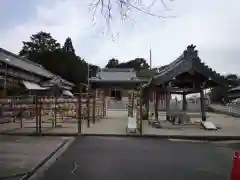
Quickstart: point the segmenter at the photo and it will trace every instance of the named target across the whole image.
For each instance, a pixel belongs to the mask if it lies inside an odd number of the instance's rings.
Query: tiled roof
[[[135,87],[139,84],[146,83],[149,81],[136,77],[136,72],[132,70],[123,69],[125,70],[123,71],[119,70],[121,69],[116,70],[112,69],[108,69],[108,70],[105,69],[97,73],[96,77],[89,78],[89,82],[94,86],[98,87],[115,86],[121,86],[125,88],[129,88],[131,89]]]
[[[54,77],[54,74],[53,74],[42,67],[41,65],[34,63],[33,62],[18,56],[1,48],[0,49],[0,61],[2,61],[10,65],[20,68],[24,70],[41,76],[46,76],[44,77],[50,78]]]
[[[204,64],[198,56],[198,52],[195,50],[195,46],[191,45],[187,47],[187,48],[181,56],[174,61],[163,68],[159,71],[158,75],[155,76],[150,83],[159,84],[167,82],[180,75],[193,69],[194,70],[200,73],[209,78],[220,85],[227,85],[225,78],[215,71],[211,69],[211,68]]]
[[[14,66],[21,69],[32,73],[37,75],[45,77],[51,79],[55,77],[56,75],[45,69],[44,67],[39,64],[33,62],[27,59],[21,57],[6,50],[2,48],[0,48],[0,61],[1,61],[12,66]],[[74,85],[73,84],[63,79],[62,79],[64,82],[70,85]]]
[[[90,78],[90,81],[116,81],[114,82],[121,81],[131,81],[138,80],[140,79],[136,77],[136,72],[132,70],[128,69],[112,69],[108,68],[110,69],[103,69],[95,75],[97,76],[95,77]]]
[[[235,87],[229,90],[229,92],[234,91],[239,91],[240,90],[240,86],[236,86],[238,87]]]
[[[134,72],[136,71],[132,68],[104,68],[102,69],[101,70],[101,71],[108,72]]]

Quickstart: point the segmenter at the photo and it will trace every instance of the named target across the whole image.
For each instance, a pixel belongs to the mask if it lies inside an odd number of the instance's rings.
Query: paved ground
[[[19,176],[15,178],[20,179],[20,176],[30,171],[34,168],[50,154],[67,140],[69,140],[72,138],[54,137],[32,137],[4,136],[0,136],[0,179],[4,177],[13,176]],[[10,179],[14,179],[13,177]]]
[[[158,179],[167,180],[171,180],[175,179],[182,180],[217,180],[224,180],[229,179],[232,165],[233,152],[237,150],[240,151],[240,142],[228,143],[212,143],[188,142],[141,138],[131,138],[91,137],[78,137],[65,153],[47,170],[41,180],[51,180],[55,179],[68,180],[124,180],[131,180],[135,179],[140,180]]]
[[[216,125],[216,126],[221,128],[220,130],[216,131],[208,131],[201,128],[200,123],[200,119],[197,113],[193,113],[190,115],[192,121],[197,122],[192,124],[186,125],[172,125],[172,124],[168,122],[164,122],[166,118],[165,117],[165,113],[161,111],[159,119],[161,120],[162,128],[160,129],[153,128],[146,122],[144,122],[144,126],[143,127],[144,134],[163,135],[176,135],[197,136],[240,136],[240,118],[235,118],[230,116],[212,113],[207,113],[207,121],[209,121]]]
[[[201,129],[200,122],[200,113],[191,113],[191,120],[197,122],[190,125],[173,125],[169,122],[165,122],[165,113],[160,111],[159,116],[160,121],[161,119],[162,128],[160,129],[153,128],[147,121],[144,121],[143,126],[143,134],[148,135],[174,135],[197,136],[240,136],[240,118],[236,118],[229,116],[218,114],[211,113],[207,113],[207,120],[212,122],[216,125],[222,129],[215,131],[208,131]],[[98,120],[89,128],[87,126],[87,120],[83,121],[82,128],[82,132],[86,134],[113,134],[122,135],[126,134],[127,120],[127,111],[108,111],[107,115],[104,119]],[[70,120],[66,120],[66,122],[58,122],[58,128],[51,128],[51,122],[46,122],[42,124],[42,132],[44,133],[55,134],[60,133],[75,134],[78,132],[77,127],[77,121],[72,119]],[[24,128],[20,128],[20,123],[0,124],[0,132],[17,133],[32,133],[36,132],[35,123],[29,121],[24,124]]]

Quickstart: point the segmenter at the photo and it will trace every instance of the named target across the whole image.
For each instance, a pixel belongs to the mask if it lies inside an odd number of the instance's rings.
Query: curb
[[[87,136],[105,137],[130,137],[143,138],[147,138],[164,139],[176,139],[189,140],[193,140],[210,141],[223,141],[236,140],[240,140],[240,136],[195,136],[177,135],[139,135],[127,135],[129,134],[123,135],[105,134],[84,134],[81,136],[85,137],[84,136],[88,137]]]
[[[209,112],[213,113],[220,114],[233,117],[238,118],[240,118],[240,114],[238,113],[231,112],[218,110],[211,107],[209,107]]]
[[[40,133],[42,134],[36,133],[1,133],[0,135],[19,136],[56,136],[75,137],[79,136],[80,137],[96,136],[103,137],[126,137],[145,138],[149,138],[168,139],[178,139],[193,140],[212,141],[223,141],[236,140],[240,140],[240,135],[238,136],[204,136],[192,135],[194,136],[182,135],[154,135],[142,134],[144,135],[138,134],[87,134],[69,133]]]
[[[81,135],[82,134],[76,133],[34,133],[36,132],[30,133],[25,132],[27,133],[24,132],[18,133],[13,132],[15,133],[7,132],[1,132],[0,135],[15,136],[35,136],[33,137],[38,136],[62,136],[69,137],[73,137]]]
[[[25,176],[24,176],[19,180],[28,180],[34,176],[37,172],[39,170],[53,157],[56,153],[60,151],[60,149],[62,149],[70,140],[68,139],[64,139],[66,140],[62,140],[64,141],[52,152],[42,161],[34,168],[29,172],[27,172]]]
[[[5,176],[0,177],[0,180],[6,180],[12,178],[22,177],[23,176],[27,174],[25,173],[16,173],[18,174],[13,174]]]

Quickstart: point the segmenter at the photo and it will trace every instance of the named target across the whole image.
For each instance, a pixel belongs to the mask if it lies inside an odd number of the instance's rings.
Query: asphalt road
[[[188,142],[141,138],[131,138],[91,137],[78,137],[65,153],[47,170],[41,180],[51,180],[55,179],[68,180],[152,180],[156,179],[163,180],[204,180],[228,180],[231,172],[233,156],[234,151],[240,150],[240,144],[234,143],[210,143]]]

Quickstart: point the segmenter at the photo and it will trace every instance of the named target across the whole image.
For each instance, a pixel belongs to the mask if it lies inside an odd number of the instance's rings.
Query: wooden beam
[[[167,87],[165,90],[172,93],[174,92],[178,93],[183,92],[199,92],[199,90],[195,88],[179,88],[171,87]]]

